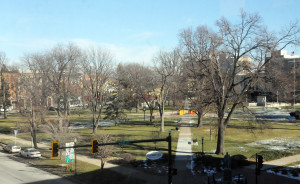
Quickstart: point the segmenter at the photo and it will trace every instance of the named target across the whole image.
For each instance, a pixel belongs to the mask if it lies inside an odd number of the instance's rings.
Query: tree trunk
[[[57,109],[56,110],[58,118],[59,125],[58,126],[58,131],[61,132],[63,131],[63,122],[61,110],[60,105],[60,98],[58,98],[56,104],[57,102]]]
[[[199,113],[198,111],[198,119],[197,128],[198,128],[202,126],[202,113]]]
[[[38,148],[37,143],[36,130],[35,126],[33,124],[32,129],[32,139],[34,148],[38,149],[36,148]]]
[[[34,147],[35,148],[37,149],[38,146],[37,145],[36,130],[36,113],[34,108],[32,104],[32,101],[31,103],[31,134]]]
[[[99,159],[101,160],[101,170],[105,169],[104,168],[105,163],[103,159]]]
[[[164,103],[162,103],[161,108],[160,115],[161,113],[161,132],[164,132]]]
[[[92,112],[93,118],[93,134],[96,134],[97,130],[97,125],[96,127],[97,124],[96,119],[95,115],[96,117],[96,104],[95,106],[93,102],[92,104],[92,108],[93,108]]]
[[[223,121],[224,120],[219,118],[218,123],[218,134],[217,145],[216,154],[220,155],[224,155],[225,153],[225,147],[224,143],[225,139],[225,126]]]
[[[139,113],[139,100],[137,100],[136,103],[136,113]]]
[[[153,111],[154,111],[152,107],[149,107],[150,113],[150,122],[152,125],[153,121]]]
[[[6,94],[5,83],[3,79],[3,103],[4,115],[4,119],[7,119],[6,104]]]
[[[97,131],[98,128],[98,122],[102,121],[101,120],[102,108],[102,104],[99,109],[98,116],[97,117],[95,127]]]

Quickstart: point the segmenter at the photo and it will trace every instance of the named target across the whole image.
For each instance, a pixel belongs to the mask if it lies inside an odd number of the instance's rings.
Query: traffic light
[[[92,142],[92,154],[97,154],[98,152],[98,139],[93,139]]]
[[[59,142],[52,142],[52,158],[54,158],[58,157],[59,146]]]
[[[258,156],[258,167],[260,170],[263,166],[263,156],[259,155]]]

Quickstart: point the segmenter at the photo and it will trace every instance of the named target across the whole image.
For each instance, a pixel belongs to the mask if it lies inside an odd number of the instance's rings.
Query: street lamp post
[[[204,136],[202,136],[202,153],[204,153],[204,145],[203,147],[204,143]]]

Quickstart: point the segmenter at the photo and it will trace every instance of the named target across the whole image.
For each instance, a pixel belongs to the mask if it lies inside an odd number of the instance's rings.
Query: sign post
[[[71,170],[73,170],[74,155],[74,142],[70,142],[69,145],[71,147],[70,150],[70,154],[69,158],[71,163]]]
[[[66,159],[67,167],[69,165],[70,159],[70,148],[67,147],[70,147],[70,143],[66,143],[66,148],[67,146],[66,151]]]
[[[14,130],[15,140],[15,146],[16,144],[16,136],[18,132],[18,130]]]
[[[69,145],[69,147],[73,147],[68,149],[70,149],[70,156],[69,159],[70,157],[70,162],[74,162],[74,144],[75,146],[74,142],[70,142]]]

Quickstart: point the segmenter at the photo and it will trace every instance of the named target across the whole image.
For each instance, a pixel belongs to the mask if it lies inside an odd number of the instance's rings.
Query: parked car
[[[41,157],[41,154],[37,149],[33,148],[26,148],[20,151],[20,156],[33,158],[37,158]]]
[[[16,153],[21,151],[21,147],[16,145],[8,145],[4,146],[3,150],[9,153]]]

